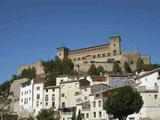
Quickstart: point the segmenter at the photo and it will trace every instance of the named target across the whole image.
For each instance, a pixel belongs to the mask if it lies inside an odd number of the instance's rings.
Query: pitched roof
[[[155,72],[160,71],[160,68],[156,68],[158,69],[155,69],[146,73],[143,74],[136,77],[135,79],[138,79],[151,74]]]

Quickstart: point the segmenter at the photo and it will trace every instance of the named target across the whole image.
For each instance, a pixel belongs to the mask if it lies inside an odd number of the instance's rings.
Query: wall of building
[[[12,92],[15,98],[15,99],[19,99],[20,93],[20,84],[29,80],[27,78],[23,78],[23,79],[14,80],[12,84],[11,82],[10,92]]]
[[[26,117],[30,115],[32,115],[33,109],[33,102],[32,104],[33,100],[33,80],[28,80],[30,81],[27,81],[21,84],[20,91],[20,96],[19,103],[20,109],[20,113],[24,113],[26,114],[22,114],[24,118],[25,115]]]
[[[44,103],[43,102],[44,105],[44,109],[48,109],[52,107],[55,107],[55,89],[54,88],[50,88],[48,89],[44,89],[44,98],[43,96],[44,101],[43,99]]]
[[[44,84],[42,83],[36,83],[38,84],[34,84],[33,91],[34,89],[33,100],[34,100],[33,103],[33,107],[34,115],[37,115],[39,111],[43,108],[43,103],[44,105],[43,101],[44,93]]]

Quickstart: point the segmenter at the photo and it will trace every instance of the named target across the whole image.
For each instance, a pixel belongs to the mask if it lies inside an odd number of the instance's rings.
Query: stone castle
[[[89,68],[91,64],[95,64],[97,66],[101,65],[102,66],[103,66],[106,71],[112,71],[113,69],[113,61],[120,61],[122,65],[126,61],[130,63],[136,63],[136,62],[140,57],[144,62],[146,64],[150,64],[150,57],[141,55],[139,52],[131,51],[133,52],[125,52],[121,50],[121,37],[117,35],[113,36],[112,35],[109,39],[109,43],[108,44],[104,44],[92,46],[89,47],[72,50],[64,46],[57,48],[57,55],[61,60],[64,59],[68,58],[71,59],[74,64],[76,70],[85,72],[88,71]],[[34,67],[36,70],[38,75],[40,74],[44,74],[43,66],[42,61],[38,61],[31,64],[29,64],[21,65],[18,71],[18,75],[19,74],[24,70],[22,69],[26,69],[30,67]],[[134,70],[135,67],[136,66],[132,64],[131,66]]]
[[[139,59],[137,58],[141,58],[145,64],[150,64],[150,57],[148,56],[144,56],[142,55],[138,52],[132,51],[134,52],[123,52],[121,49],[121,37],[118,35],[114,35],[116,36],[112,36],[109,38],[109,42],[108,44],[104,44],[83,48],[72,50],[64,46],[57,48],[57,55],[60,59],[64,59],[68,58],[71,59],[75,66],[75,70],[76,69],[80,71],[87,71],[90,65],[94,63],[96,66],[101,65],[108,71],[112,71],[112,63],[109,61],[119,61],[123,64],[126,61],[130,63],[137,63],[135,62]]]

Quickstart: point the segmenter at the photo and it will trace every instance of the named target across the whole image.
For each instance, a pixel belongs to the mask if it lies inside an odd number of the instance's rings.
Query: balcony
[[[142,86],[140,86],[136,89],[140,92],[158,92],[158,86],[150,87]]]

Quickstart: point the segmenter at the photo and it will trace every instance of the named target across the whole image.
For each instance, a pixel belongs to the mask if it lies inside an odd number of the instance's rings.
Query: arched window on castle
[[[113,52],[114,57],[116,54],[117,56],[117,51],[115,49]]]

